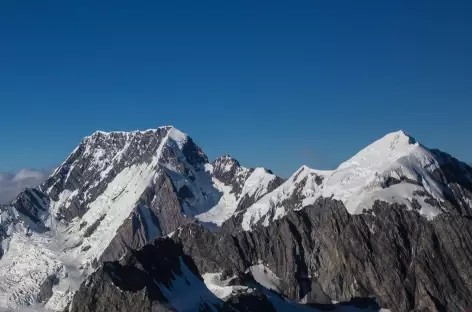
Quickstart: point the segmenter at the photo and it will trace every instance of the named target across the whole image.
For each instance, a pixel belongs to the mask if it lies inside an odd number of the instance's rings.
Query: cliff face
[[[162,264],[163,259],[174,253],[182,259],[197,278],[210,273],[220,273],[223,280],[234,276],[234,284],[247,287],[248,281],[252,279],[255,285],[263,285],[262,298],[271,302],[264,291],[270,289],[295,302],[301,302],[316,309],[316,304],[329,304],[333,301],[348,301],[356,297],[364,298],[374,310],[375,306],[369,298],[377,302],[378,306],[396,311],[463,311],[472,304],[472,271],[468,269],[472,264],[472,220],[468,217],[443,215],[430,222],[416,212],[408,210],[396,204],[376,202],[371,215],[350,215],[341,202],[328,199],[319,199],[315,204],[300,211],[294,211],[267,227],[259,226],[252,231],[233,234],[226,232],[212,233],[195,224],[184,226],[173,234],[171,238],[160,239],[142,249],[139,253],[149,249],[155,254],[142,256],[148,267],[167,268],[170,264]],[[121,271],[113,269],[115,264],[107,264],[90,278],[99,281],[100,287],[91,289],[83,286],[74,299],[72,311],[88,311],[82,298],[93,291],[99,298],[105,283],[107,288],[119,289],[121,304],[131,304],[127,296],[133,293],[111,279],[104,279],[102,274],[121,276]],[[133,268],[140,267],[136,261],[121,260]],[[164,278],[162,272],[152,271],[153,276]],[[141,290],[152,292],[143,284]],[[259,277],[262,269],[266,278]],[[212,289],[211,283],[207,283],[206,288]],[[178,264],[174,259],[171,263]]]

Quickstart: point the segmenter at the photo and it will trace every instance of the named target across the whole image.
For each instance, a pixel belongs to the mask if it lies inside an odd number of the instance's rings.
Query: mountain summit
[[[102,262],[117,259],[131,248],[139,248],[154,238],[169,234],[184,224],[201,220],[208,226],[216,226],[229,218],[238,207],[240,196],[249,205],[279,185],[282,180],[264,169],[246,169],[233,159],[235,165],[232,172],[223,172],[218,159],[211,165],[207,157],[188,135],[171,126],[167,126],[143,131],[123,132],[108,132],[98,131],[83,139],[78,146],[39,188],[24,190],[11,204],[2,207],[2,255],[0,273],[0,307],[11,309],[38,301],[47,301],[46,308],[61,310],[67,305],[76,285]],[[57,280],[59,284],[52,288],[51,280]],[[74,272],[73,279],[67,267]]]
[[[312,204],[320,197],[333,198],[342,201],[350,213],[355,214],[369,211],[376,200],[405,205],[409,209],[415,209],[421,214],[430,219],[443,212],[471,215],[472,200],[471,191],[472,172],[470,167],[447,154],[437,150],[430,150],[420,144],[401,130],[389,134],[374,142],[340,165],[337,169],[325,171],[312,169],[303,166],[278,188],[266,195],[254,205],[245,211],[241,221],[243,228],[248,231],[252,225],[259,223],[268,225],[270,221],[284,216],[288,210],[299,209]]]
[[[407,307],[431,306],[430,301],[415,302],[414,286],[399,284],[390,292],[387,280],[363,279],[350,270],[357,265],[349,256],[367,244],[368,253],[359,256],[375,270],[394,280],[397,275],[371,258],[379,253],[378,245],[388,249],[395,244],[408,251],[391,251],[391,260],[398,253],[403,260],[416,261],[410,247],[419,243],[418,228],[444,239],[443,244],[463,242],[469,233],[472,210],[472,168],[445,153],[424,147],[402,131],[391,133],[369,145],[334,170],[325,171],[301,167],[286,182],[266,168],[245,168],[236,159],[226,155],[209,162],[208,157],[188,135],[171,126],[142,131],[124,132],[96,132],[85,138],[57,169],[38,187],[24,190],[10,204],[1,206],[0,233],[0,310],[10,311],[36,304],[39,309],[62,311],[70,306],[73,311],[109,311],[105,301],[96,306],[101,300],[87,291],[92,290],[125,310],[128,304],[136,305],[138,289],[128,289],[134,287],[158,294],[143,303],[180,309],[173,296],[181,295],[175,283],[181,278],[189,283],[179,285],[190,292],[191,285],[207,288],[194,304],[239,309],[242,299],[274,306],[274,298],[289,310],[301,308],[286,300],[315,304],[371,296],[380,297],[380,306],[400,311],[407,305],[395,305],[395,301],[408,299]],[[424,295],[432,302],[455,298],[465,305],[471,293],[460,289],[461,301],[449,293],[438,293],[418,281],[418,291],[435,295]],[[451,243],[442,229],[451,227],[451,223],[440,216],[453,216],[463,229]],[[347,239],[334,224],[342,224],[358,236]],[[472,261],[465,254],[447,260],[461,265]],[[153,271],[158,263],[174,274],[174,278],[163,277],[166,273]],[[126,270],[138,270],[142,280],[136,283]],[[330,255],[339,251],[343,261],[353,266],[348,268]],[[162,281],[156,287],[139,283],[152,279]],[[164,258],[155,263],[150,254],[176,260],[170,263]],[[440,282],[457,276],[446,270]],[[425,249],[439,257],[438,250],[428,245]],[[390,225],[379,222],[380,215],[391,221]],[[402,241],[393,233],[397,231],[406,233]],[[382,239],[372,236],[373,231],[386,234]],[[396,269],[405,270],[403,263],[391,265]],[[331,276],[323,270],[333,264]],[[87,304],[78,306],[74,295]],[[343,275],[350,285],[338,282]],[[130,294],[127,300],[115,292]],[[425,277],[412,272],[414,279]],[[335,251],[325,246],[337,246]],[[441,257],[450,255],[447,249]]]

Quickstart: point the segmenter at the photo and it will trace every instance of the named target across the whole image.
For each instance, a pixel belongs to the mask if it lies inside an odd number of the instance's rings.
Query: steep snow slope
[[[331,197],[343,201],[350,213],[357,214],[370,209],[376,200],[400,203],[411,209],[416,209],[427,218],[432,218],[444,211],[452,212],[471,213],[471,199],[470,186],[472,182],[471,168],[446,154],[439,151],[428,150],[402,131],[398,131],[387,135],[373,143],[342,164],[336,170],[328,171],[316,170],[303,166],[283,184],[272,192],[266,195],[243,212],[242,223],[243,229],[248,230],[255,224],[260,222],[267,226],[271,220],[279,218],[287,213],[291,209],[299,209],[312,204],[320,197]],[[460,183],[456,183],[455,177],[462,177]]]

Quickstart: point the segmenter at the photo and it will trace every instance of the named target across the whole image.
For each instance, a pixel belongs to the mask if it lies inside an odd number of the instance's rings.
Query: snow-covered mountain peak
[[[222,194],[217,205],[207,212],[196,217],[201,221],[213,223],[220,225],[238,211],[245,209],[254,203],[266,194],[270,192],[280,185],[284,181],[269,170],[264,168],[246,168],[240,165],[239,161],[229,155],[224,155],[215,159],[212,163],[207,165],[207,170],[211,173],[214,183],[220,190]]]
[[[171,126],[142,131],[122,132],[108,132],[98,131],[84,138],[78,146],[39,188],[24,191],[7,207],[0,209],[0,228],[9,228],[5,235],[0,233],[2,244],[0,251],[0,260],[6,269],[0,271],[0,290],[5,289],[4,296],[0,296],[0,309],[6,307],[10,308],[37,300],[41,285],[50,276],[57,276],[68,266],[76,276],[63,279],[47,305],[52,309],[63,309],[70,299],[72,278],[79,280],[81,274],[85,276],[100,261],[116,259],[128,248],[141,246],[155,237],[169,233],[185,223],[192,222],[194,216],[212,208],[222,196],[213,183],[211,172],[206,171],[207,157],[188,135]],[[6,277],[10,274],[7,263],[18,257],[17,251],[22,249],[51,250],[49,259],[32,253],[31,258],[25,257],[25,263],[31,262],[35,265],[31,272],[16,272],[14,276],[25,282],[14,286]]]
[[[415,148],[419,146],[415,139],[405,133],[405,132],[402,130],[390,133],[372,143],[360,151],[347,161],[339,165],[338,169],[344,169],[350,167],[372,168],[384,166],[412,152]]]
[[[237,170],[242,167],[241,166],[238,160],[232,157],[228,154],[216,158],[212,163],[213,169],[213,170],[222,174],[227,173],[235,173],[233,172]]]
[[[46,307],[53,310],[63,310],[81,280],[103,261],[116,260],[130,248],[139,248],[154,238],[169,234],[186,223],[201,222],[210,226],[220,225],[236,211],[250,205],[282,183],[279,178],[263,168],[250,169],[242,167],[237,160],[229,156],[221,157],[210,164],[206,155],[187,134],[169,125],[154,129],[127,132],[119,131],[110,132],[98,131],[84,138],[77,147],[55,171],[39,187],[23,191],[7,206],[0,207],[0,312],[4,307],[9,311],[23,305],[41,301],[48,301]],[[31,270],[19,270],[13,267],[18,257],[22,257],[22,265],[26,266],[30,263]],[[41,298],[43,283],[50,298]],[[21,255],[23,250],[35,251],[25,256]],[[48,279],[60,280],[58,285],[54,285]],[[23,282],[17,284],[10,276]],[[49,250],[47,254],[38,250]]]
[[[207,157],[188,135],[171,126],[167,126],[143,131],[121,132],[107,132],[99,131],[83,139],[80,144],[64,162],[56,170],[53,174],[41,187],[52,199],[54,203],[52,213],[62,212],[67,220],[85,212],[87,204],[93,202],[98,195],[118,176],[126,170],[133,170],[146,165],[150,173],[157,170],[161,167],[186,176],[195,175],[194,171],[202,169],[204,164],[208,162]]]
[[[86,137],[81,141],[81,145],[92,146],[91,148],[115,147],[117,149],[125,147],[127,142],[134,141],[140,141],[140,148],[145,147],[146,142],[148,142],[157,137],[166,137],[166,139],[174,141],[181,150],[189,139],[187,134],[172,126],[164,126],[153,129],[129,131],[115,131],[107,132],[99,130]]]
[[[245,178],[254,173],[259,176],[263,174],[274,175],[274,173],[269,169],[261,167],[253,168],[246,168],[241,165],[238,160],[228,154],[226,154],[217,158],[211,163],[212,169],[213,174],[221,181],[227,184],[232,182],[231,180],[237,178],[238,176],[242,176]]]
[[[158,132],[159,130],[163,130],[168,131],[172,129],[174,129],[178,130],[178,129],[171,125],[166,125],[168,126],[160,126],[156,128],[152,128],[144,130],[121,131],[108,131],[98,130],[94,132],[90,135],[85,137],[85,139],[92,137],[100,136],[104,136],[123,135],[132,135],[140,133],[142,134],[143,133]]]
[[[430,220],[443,212],[472,214],[472,168],[439,151],[429,150],[403,131],[397,131],[386,135],[372,143],[334,170],[315,170],[302,165],[286,182],[251,206],[243,213],[242,225],[245,230],[249,230],[254,224],[261,223],[267,226],[270,221],[281,217],[291,210],[296,210],[311,205],[320,197],[332,198],[342,201],[350,213],[355,214],[370,210],[376,200],[400,204],[416,210]]]

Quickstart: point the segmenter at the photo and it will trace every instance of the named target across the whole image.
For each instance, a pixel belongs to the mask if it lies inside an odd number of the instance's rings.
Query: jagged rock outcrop
[[[30,220],[39,225],[44,225],[44,222],[48,213],[49,198],[42,192],[37,189],[31,188],[27,188],[17,196],[17,197],[11,204],[18,212],[28,217]]]
[[[233,291],[223,300],[210,291],[201,275],[209,267],[201,265],[207,260],[212,260],[211,256],[204,253],[191,256],[187,253],[189,245],[187,233],[199,237],[212,237],[217,234],[211,234],[199,225],[189,224],[181,229],[170,238],[160,238],[138,250],[131,250],[119,261],[105,263],[84,282],[74,297],[69,312],[146,311],[311,311],[317,312],[329,310],[344,311],[349,311],[356,306],[360,311],[371,312],[380,310],[379,306],[372,299],[356,300],[336,305],[329,302],[325,304],[302,305],[287,301],[279,295],[261,286],[248,270],[233,270],[230,274],[236,274],[230,287],[234,287]],[[211,241],[205,241],[202,246],[209,250]],[[215,266],[209,265],[214,269],[222,269],[219,265]]]
[[[319,307],[332,301],[348,301],[353,297],[372,298],[382,307],[397,311],[463,311],[472,305],[472,271],[468,269],[472,266],[472,219],[466,216],[443,215],[430,222],[417,212],[398,205],[376,201],[371,214],[351,215],[340,201],[323,198],[303,210],[293,211],[266,227],[258,226],[251,231],[244,231],[234,234],[225,231],[213,233],[196,224],[189,224],[180,229],[169,239],[160,239],[142,250],[167,248],[165,252],[142,256],[148,268],[164,268],[162,261],[175,251],[189,263],[195,275],[220,272],[226,277],[239,276],[242,281],[246,273],[256,266],[261,265],[273,272],[278,280],[277,291],[292,300]],[[100,297],[100,288],[87,289],[85,283],[74,300],[75,311],[89,311],[79,309],[79,302],[84,302],[83,293],[98,292],[93,296]],[[111,275],[120,273],[116,270],[110,270],[113,264],[107,264],[90,278],[95,279],[105,270]],[[127,294],[117,300],[130,303]],[[166,274],[155,272],[155,276],[165,278]],[[128,263],[135,263],[129,260],[122,260]]]
[[[214,234],[196,226],[183,227],[174,237],[183,245],[185,253],[192,256],[200,272],[222,272],[229,276],[245,271],[251,266],[260,262],[274,272],[281,281],[278,291],[289,298],[310,303],[326,303],[332,300],[344,301],[354,297],[376,297],[381,307],[397,311],[463,311],[472,305],[472,271],[468,269],[472,264],[472,219],[466,216],[442,215],[431,221],[403,206],[376,201],[371,214],[350,215],[341,202],[328,199],[320,199],[313,205],[298,211],[293,211],[266,227],[258,225],[253,231],[234,234],[226,232]]]
[[[121,225],[113,239],[100,257],[100,262],[106,261],[110,261],[118,259],[130,249],[137,249],[153,239],[172,232],[181,226],[196,221],[192,218],[182,213],[181,198],[175,188],[169,176],[163,171],[153,183],[145,191],[139,200],[136,208],[128,219]]]
[[[281,185],[285,180],[273,174],[271,170],[263,168],[248,168],[242,167],[238,161],[229,155],[225,155],[215,159],[212,163],[213,169],[212,171],[214,176],[225,185],[231,188],[230,193],[234,195],[237,201],[237,206],[236,211],[244,210],[253,204],[266,194],[271,192]]]
[[[237,294],[229,302],[224,302],[209,291],[206,287],[192,259],[184,254],[180,245],[169,239],[160,239],[136,251],[131,251],[118,262],[108,262],[101,267],[84,282],[75,296],[69,311],[74,312],[137,311],[237,311],[243,307],[252,310],[276,311],[263,295],[258,292]]]

